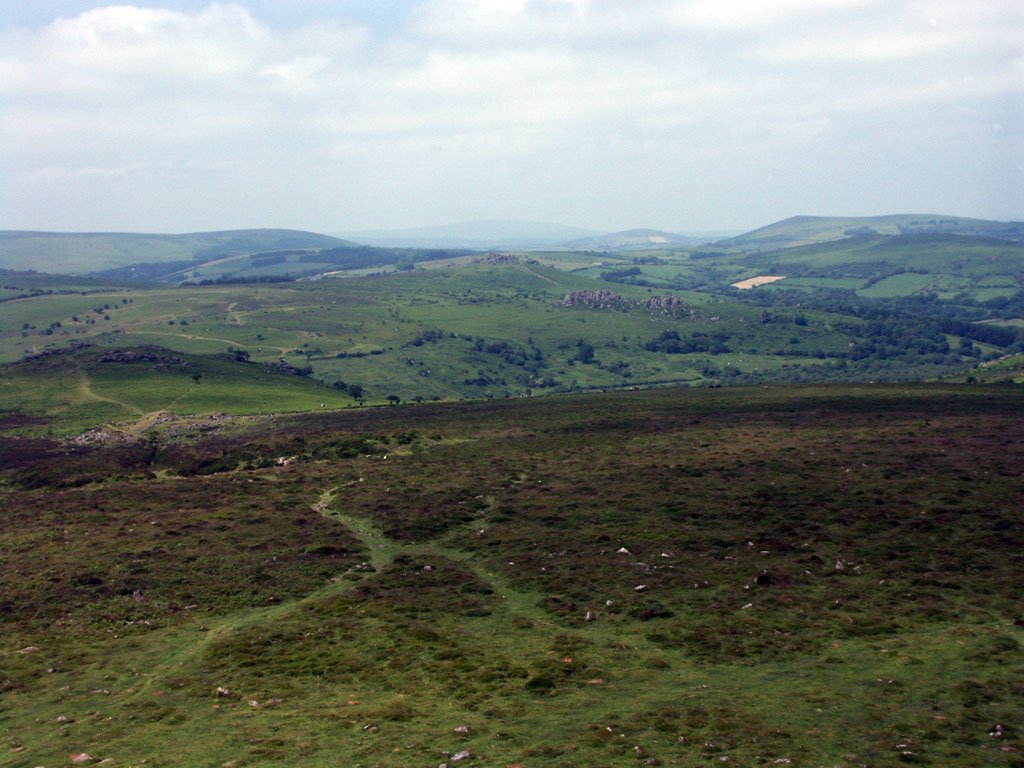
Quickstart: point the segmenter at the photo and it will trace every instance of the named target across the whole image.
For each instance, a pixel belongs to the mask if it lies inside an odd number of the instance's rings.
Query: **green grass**
[[[717,361],[749,371],[777,367],[778,360],[749,361],[751,349],[759,349],[761,358],[776,352],[840,352],[849,339],[831,330],[828,315],[815,316],[813,325],[802,328],[761,323],[760,310],[693,291],[672,291],[695,308],[693,313],[673,318],[637,307],[620,311],[561,306],[565,294],[604,286],[589,279],[538,264],[524,262],[512,265],[476,265],[388,276],[265,286],[215,286],[180,289],[163,288],[84,296],[46,296],[0,304],[0,360],[12,361],[75,341],[120,345],[154,344],[183,353],[213,355],[230,347],[247,351],[254,361],[273,363],[283,358],[295,366],[312,365],[314,378],[325,384],[341,381],[361,383],[378,402],[391,394],[404,400],[515,395],[531,392],[710,380],[702,372],[709,364],[708,356],[669,356],[645,351],[644,345],[664,331],[730,335],[734,357]],[[478,348],[478,343],[506,342],[516,351],[539,358],[528,366]],[[640,286],[613,286],[628,301],[639,302],[666,291]],[[574,360],[581,339],[595,347],[597,363],[587,366]],[[444,333],[443,338],[424,344],[417,341],[424,333]],[[146,401],[170,400],[160,393]]]
[[[79,750],[123,764],[436,766],[466,748],[477,764],[537,766],[671,764],[732,764],[1013,766],[1021,748],[1020,512],[1021,393],[1011,387],[911,386],[677,390],[375,409],[279,418],[207,432],[145,433],[134,443],[74,449],[2,438],[5,524],[0,531],[0,568],[6,583],[0,606],[0,713],[5,765],[50,765]]]
[[[148,354],[155,359],[132,362],[103,361],[103,355],[120,352],[121,347],[94,347],[27,362],[0,366],[0,386],[3,392],[3,413],[22,414],[30,418],[20,432],[68,436],[109,423],[134,422],[153,412],[190,416],[220,413],[236,416],[262,413],[305,411],[352,406],[356,402],[347,394],[299,376],[289,375],[264,366],[193,356],[183,356],[161,348],[128,349],[129,354]]]
[[[923,291],[934,285],[936,281],[934,276],[926,274],[903,273],[889,277],[857,291],[859,295],[868,298],[884,298],[906,296]]]
[[[965,265],[955,274],[892,273],[893,265],[878,260],[886,253],[913,254],[923,263],[934,255],[927,243],[866,238],[837,245],[790,249],[770,263],[764,257],[724,257],[642,267],[689,285],[703,280],[712,287],[699,290],[608,283],[525,259],[509,264],[466,264],[385,275],[280,284],[142,288],[69,293],[50,282],[56,293],[0,302],[0,363],[82,342],[116,346],[157,345],[184,354],[212,356],[231,348],[245,350],[254,362],[312,367],[312,379],[327,387],[337,382],[360,384],[372,401],[476,398],[671,384],[707,385],[770,372],[790,378],[836,376],[884,378],[946,375],[975,361],[950,354],[928,369],[835,372],[833,364],[845,358],[863,321],[831,312],[753,306],[726,286],[738,277],[761,272],[792,275],[772,288],[757,289],[759,297],[784,288],[852,287],[878,280],[860,293],[894,296],[934,290],[948,297],[993,295],[1011,291],[1015,276],[1001,272],[1018,256],[1011,245],[985,245],[967,265],[984,261],[994,271],[973,277]],[[561,305],[566,294],[609,289],[624,299],[617,309]],[[694,349],[718,349],[716,353],[668,354],[647,348],[664,333],[676,333]],[[643,301],[670,293],[689,305],[674,317],[643,307]],[[155,393],[147,402],[174,400],[189,408],[208,408],[177,388],[169,398]],[[231,410],[260,410],[261,396],[244,396]],[[323,400],[296,393],[287,396],[288,409]],[[585,363],[577,358],[581,342],[594,348],[594,360]],[[951,255],[953,244],[933,239],[935,253]],[[798,313],[809,322],[796,324]]]

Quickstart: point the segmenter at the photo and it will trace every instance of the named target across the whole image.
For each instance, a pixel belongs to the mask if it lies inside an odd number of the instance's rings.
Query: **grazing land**
[[[1024,395],[1017,386],[908,385],[675,389],[339,410],[291,416],[235,416],[191,422],[137,419],[134,429],[85,441],[16,435],[47,415],[6,412],[0,433],[3,526],[0,530],[0,763],[13,766],[62,765],[81,753],[114,765],[369,766],[906,765],[1019,766],[1024,745],[1024,621],[1020,601],[1024,568]]]
[[[5,272],[0,308],[0,377],[6,396],[1,408],[37,415],[66,410],[66,419],[47,422],[61,434],[150,411],[258,413],[359,402],[369,404],[547,394],[634,387],[813,381],[885,381],[967,377],[980,366],[1024,350],[1021,245],[990,242],[962,250],[945,235],[939,245],[851,238],[827,252],[790,249],[752,266],[745,261],[766,257],[692,253],[678,257],[614,257],[629,260],[586,269],[552,254],[451,256],[398,269],[388,264],[350,269],[322,279],[211,283],[204,285],[141,284],[118,278],[59,277],[20,272]],[[157,357],[182,358],[192,369],[118,362],[105,353],[142,347]],[[729,285],[738,279],[785,274],[787,279],[741,292]],[[69,382],[93,381],[103,406],[82,387],[54,387],[58,367]],[[909,272],[895,263],[925,265],[932,258],[934,273]],[[259,380],[249,374],[265,370],[302,377]],[[394,257],[394,251],[366,255],[372,261]],[[893,262],[877,261],[881,249]]]

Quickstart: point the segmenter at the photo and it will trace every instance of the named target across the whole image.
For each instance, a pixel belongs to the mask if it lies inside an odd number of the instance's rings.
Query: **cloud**
[[[460,204],[488,216],[565,208],[547,185],[560,184],[577,206],[574,223],[596,225],[618,206],[625,225],[644,215],[641,200],[662,217],[670,215],[669,198],[689,199],[677,179],[707,178],[711,158],[745,179],[797,165],[810,154],[844,151],[843,141],[879,142],[876,154],[889,163],[856,168],[857,173],[884,173],[899,152],[914,147],[921,124],[941,123],[935,146],[972,155],[965,126],[998,122],[1011,137],[1021,131],[1021,112],[999,106],[1020,101],[1024,7],[999,0],[820,0],[439,0],[422,0],[403,25],[382,36],[369,24],[328,20],[286,29],[270,25],[241,4],[214,4],[197,11],[119,6],[96,8],[37,29],[0,32],[0,144],[3,198],[18,215],[31,217],[57,184],[69,196],[76,184],[108,178],[110,194],[152,208],[151,219],[174,206],[173,194],[207,197],[211,216],[226,208],[232,188],[247,187],[254,220],[275,210],[285,217],[327,218],[340,208],[350,219],[336,228],[421,223],[475,215],[455,210]],[[389,220],[388,200],[400,200],[402,221]],[[275,190],[273,179],[287,179],[295,187]],[[792,197],[792,212],[807,208]],[[596,186],[617,184],[617,194]]]

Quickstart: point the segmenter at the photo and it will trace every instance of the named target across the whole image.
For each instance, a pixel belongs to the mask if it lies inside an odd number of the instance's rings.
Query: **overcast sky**
[[[329,232],[498,219],[549,221],[608,231],[643,226],[679,231],[747,229],[796,214],[843,215],[924,212],[1006,219],[1024,219],[1024,3],[1019,0],[295,0],[212,4],[189,0],[130,6],[68,0],[0,0],[0,229],[101,230],[178,232],[247,227],[287,227]]]

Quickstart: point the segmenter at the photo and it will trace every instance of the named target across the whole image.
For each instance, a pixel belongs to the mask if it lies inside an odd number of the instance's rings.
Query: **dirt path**
[[[531,269],[527,268],[528,272],[539,278],[555,285],[559,285],[559,283],[547,276],[539,274],[535,272]]]
[[[228,315],[232,322],[240,326],[246,324],[242,318],[242,313],[236,310],[237,302],[231,302],[227,308]]]
[[[140,408],[123,401],[101,395],[94,391],[91,386],[91,381],[87,375],[83,373],[80,376],[77,389],[79,395],[83,402],[106,402],[118,405],[136,414],[141,415],[144,413]]]

